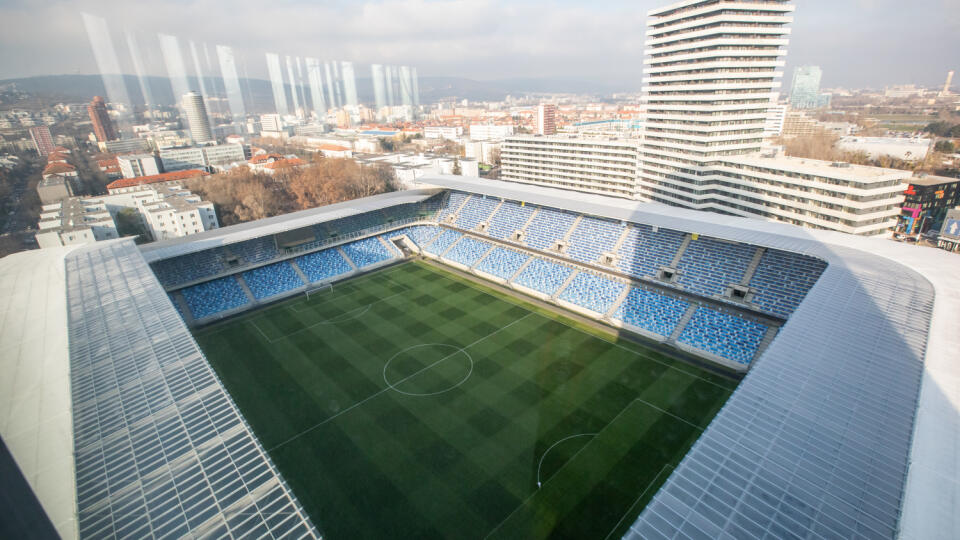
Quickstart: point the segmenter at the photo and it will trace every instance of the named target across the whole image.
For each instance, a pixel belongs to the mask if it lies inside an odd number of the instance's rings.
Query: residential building
[[[831,97],[829,94],[821,94],[820,90],[822,75],[822,69],[818,66],[802,66],[795,69],[792,82],[790,97],[790,106],[794,109],[800,110],[821,108],[829,106]]]
[[[72,181],[69,177],[57,175],[42,178],[37,187],[37,191],[42,204],[44,205],[53,204],[61,201],[74,195]]]
[[[111,141],[107,141],[98,143],[99,148],[103,152],[114,154],[133,153],[141,153],[151,151],[150,140],[142,138],[136,138],[134,139],[124,139]]]
[[[151,186],[133,194],[137,199],[138,207],[147,229],[154,240],[183,237],[219,227],[213,203],[208,201],[203,201],[200,196],[194,194],[177,184]]]
[[[887,156],[906,161],[924,161],[932,148],[932,140],[925,138],[870,137],[852,136],[854,137],[842,137],[837,144],[838,149],[853,152],[864,152],[872,159],[876,159],[882,156]]]
[[[195,144],[199,144],[215,140],[212,131],[203,96],[195,92],[190,92],[182,96],[181,105],[187,120],[191,137]]]
[[[186,170],[184,171],[169,172],[151,176],[132,178],[127,178],[114,181],[106,186],[109,194],[113,195],[137,191],[141,186],[157,184],[164,184],[175,183],[180,184],[186,181],[204,177],[210,174],[202,170]]]
[[[513,136],[506,139],[501,146],[501,180],[512,181],[620,197],[635,198],[640,157],[640,142],[634,139],[613,140],[605,138],[522,136]]]
[[[514,125],[472,124],[471,124],[469,130],[470,139],[474,141],[500,141],[514,134]]]
[[[300,168],[306,166],[307,162],[294,155],[284,155],[272,153],[255,155],[247,161],[248,167],[253,171],[272,175],[279,171],[292,168]]]
[[[156,157],[152,154],[129,154],[117,156],[117,164],[121,171],[123,178],[132,178],[146,176],[151,176],[160,174],[160,169]]]
[[[785,124],[787,113],[787,105],[775,105],[770,108],[769,113],[765,127],[765,136],[770,137],[778,137],[784,134]]]
[[[116,130],[107,110],[104,99],[100,96],[95,96],[87,108],[89,116],[91,120],[95,136],[98,142],[112,141],[119,138],[117,134]]]
[[[539,135],[545,135],[549,136],[557,133],[556,115],[557,111],[556,105],[550,104],[540,104],[536,109],[534,129],[535,133]]]
[[[78,173],[76,167],[66,162],[56,161],[48,164],[43,170],[41,174],[42,178],[45,179],[52,177],[58,176],[70,178],[74,178],[78,177]]]
[[[279,132],[283,130],[284,126],[282,118],[279,114],[265,114],[260,116],[260,125],[261,131],[275,132]]]
[[[463,128],[460,126],[424,126],[424,138],[429,139],[437,139],[456,140],[463,136]]]
[[[788,138],[809,136],[823,133],[825,131],[823,126],[815,119],[810,117],[805,113],[800,111],[787,111],[785,115],[781,135]]]
[[[161,148],[159,152],[164,171],[169,172],[194,169],[213,170],[221,170],[234,163],[241,163],[247,160],[245,148],[242,144],[232,143],[215,145]]]
[[[44,205],[41,210],[36,239],[40,248],[45,248],[69,245],[88,244],[103,240],[115,239],[119,237],[114,220],[105,203],[98,199],[90,199],[78,197],[71,197],[59,202]]]
[[[469,159],[474,159],[481,163],[492,165],[499,160],[500,154],[501,142],[470,141],[464,143],[464,156]]]
[[[29,127],[29,133],[35,149],[39,156],[45,156],[53,152],[56,147],[48,127],[44,125]]]
[[[246,151],[243,145],[238,143],[227,143],[229,144],[207,145],[202,147],[203,154],[205,163],[208,170],[221,170],[232,164],[245,162],[247,159]]]
[[[943,227],[948,211],[960,205],[960,178],[924,175],[908,179],[910,184],[904,193],[905,197],[898,227],[901,232],[908,234],[920,233],[932,230],[939,230]]]

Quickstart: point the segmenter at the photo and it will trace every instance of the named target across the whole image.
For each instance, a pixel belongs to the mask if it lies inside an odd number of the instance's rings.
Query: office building
[[[125,155],[121,155],[116,158],[119,169],[120,168],[123,178],[130,178],[155,175],[160,174],[159,166],[156,157],[152,154],[129,154]]]
[[[281,116],[278,114],[265,114],[260,116],[260,127],[261,131],[274,132],[278,132],[284,130],[284,125]]]
[[[557,187],[591,193],[630,198],[636,197],[637,176],[640,159],[640,144],[636,139],[613,140],[606,138],[523,136],[515,136],[506,138],[500,147],[501,157],[501,180],[551,187]]]
[[[95,96],[87,108],[94,132],[94,134],[98,142],[112,141],[119,138],[115,128],[107,110],[104,99],[100,96]]]
[[[194,169],[200,169],[210,171],[217,169],[222,169],[229,165],[246,161],[245,149],[241,143],[165,148],[160,149],[159,154],[165,172],[170,172]]]
[[[44,125],[29,127],[29,133],[34,147],[39,156],[45,156],[54,151],[56,147],[54,143],[48,127]]]
[[[552,104],[540,104],[536,110],[534,129],[535,133],[539,135],[553,135],[557,133],[556,117],[557,107]]]
[[[463,136],[463,128],[459,126],[424,126],[424,139],[436,139],[455,140]]]
[[[790,106],[794,109],[800,110],[821,108],[829,106],[831,94],[821,94],[820,89],[822,77],[822,69],[818,66],[802,66],[795,69],[791,86],[790,101]]]
[[[472,124],[469,129],[470,138],[474,141],[499,141],[514,134],[514,125],[508,125]]]
[[[933,176],[927,176],[909,178],[910,184],[905,192],[905,200],[902,206],[902,211],[898,228],[903,233],[910,234],[942,229],[948,211],[960,205],[960,178]]]
[[[102,152],[114,154],[133,153],[141,153],[151,151],[150,140],[143,138],[138,138],[134,139],[125,139],[101,142],[97,144]]]
[[[189,127],[190,134],[195,144],[199,144],[215,140],[212,131],[203,96],[195,92],[189,92],[183,96],[181,103],[182,109],[186,117]]]

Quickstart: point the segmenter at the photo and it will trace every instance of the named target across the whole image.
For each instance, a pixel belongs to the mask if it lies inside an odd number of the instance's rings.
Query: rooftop
[[[960,178],[926,175],[928,176],[918,176],[909,178],[908,180],[911,185],[924,187],[955,183],[960,182]]]
[[[110,183],[105,187],[109,190],[124,188],[162,182],[176,181],[189,179],[210,175],[206,172],[198,169],[190,169],[192,170],[177,171],[155,175],[121,179]]]
[[[721,159],[726,162],[756,167],[788,171],[822,177],[842,179],[860,182],[884,182],[892,180],[906,180],[912,176],[912,171],[864,166],[779,155],[768,157],[762,154],[743,156],[727,156]]]

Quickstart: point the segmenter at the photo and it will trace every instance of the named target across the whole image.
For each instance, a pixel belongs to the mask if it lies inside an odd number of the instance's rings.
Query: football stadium
[[[0,260],[3,352],[2,433],[7,461],[24,486],[15,511],[65,537],[594,538],[931,538],[957,528],[951,496],[956,486],[958,299],[957,266],[948,253],[758,220],[719,215],[492,180],[444,176],[424,178],[416,188],[138,246],[130,239],[23,253]]]

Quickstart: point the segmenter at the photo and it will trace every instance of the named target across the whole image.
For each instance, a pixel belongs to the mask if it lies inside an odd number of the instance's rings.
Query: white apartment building
[[[284,128],[284,124],[282,118],[279,114],[265,114],[260,116],[260,125],[261,131],[276,132],[282,131]]]
[[[160,170],[156,158],[153,154],[130,154],[117,156],[117,162],[123,176],[123,178],[132,178],[144,176],[148,176],[160,174]]]
[[[246,161],[246,157],[243,145],[238,143],[215,145],[163,148],[159,152],[161,161],[165,172],[171,172],[196,169],[206,170],[223,168],[228,165]]]
[[[119,237],[115,217],[123,209],[135,209],[144,228],[154,240],[173,238],[194,234],[219,227],[213,204],[204,200],[175,182],[137,186],[109,195],[97,197],[71,197],[59,203],[43,206],[36,236],[40,248],[77,244],[85,244]]]
[[[496,159],[499,154],[502,143],[498,142],[476,141],[469,141],[463,143],[464,149],[464,154],[466,158],[476,160],[481,163],[493,165]]]
[[[846,136],[838,140],[837,147],[845,151],[866,153],[869,158],[875,159],[885,155],[907,161],[924,161],[932,148],[932,140],[927,138],[868,137]]]
[[[631,198],[636,198],[638,168],[640,160],[640,142],[635,139],[583,138],[573,137],[514,136],[506,139],[501,146],[501,179],[550,187],[557,187],[597,194]]]
[[[424,126],[424,139],[438,139],[455,140],[463,136],[463,128],[459,126]]]
[[[499,141],[514,134],[514,125],[499,125],[477,124],[472,124],[469,129],[469,136],[472,141]]]
[[[35,236],[40,248],[44,248],[92,243],[103,240],[119,238],[115,223],[107,206],[101,199],[71,197],[59,202],[42,206],[38,226],[38,231]]]

